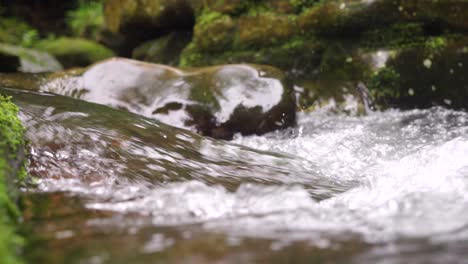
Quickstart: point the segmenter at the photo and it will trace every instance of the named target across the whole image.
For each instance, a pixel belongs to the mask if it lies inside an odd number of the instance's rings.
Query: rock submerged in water
[[[236,132],[245,135],[255,134],[259,135],[293,125],[295,121],[295,96],[292,88],[281,71],[273,67],[256,65],[227,65],[183,70],[163,65],[145,63],[127,59],[115,58],[98,63],[85,69],[51,74],[36,78],[37,88],[43,91],[70,96],[84,100],[126,110],[159,120],[170,125],[191,129],[207,136],[223,139],[231,139]],[[8,82],[9,77],[5,76],[2,79],[4,85],[19,87],[21,83]]]

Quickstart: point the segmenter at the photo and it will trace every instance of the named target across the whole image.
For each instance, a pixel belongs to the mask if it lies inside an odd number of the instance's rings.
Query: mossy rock
[[[368,2],[364,1],[347,0],[345,1],[323,1],[315,6],[307,9],[299,16],[299,27],[305,31],[312,31],[318,34],[328,35],[357,34],[371,29],[380,28],[384,28],[389,25],[400,23],[422,23],[426,25],[429,31],[434,30],[442,32],[453,30],[466,31],[468,28],[468,23],[464,19],[468,14],[468,3],[464,0],[435,1],[417,0],[384,0]]]
[[[277,43],[281,43],[297,34],[297,26],[295,18],[284,15],[279,15],[271,13],[262,13],[262,14],[251,16],[244,16],[239,19],[239,26],[238,39],[239,45],[256,47],[261,46],[266,46]]]
[[[330,111],[354,114],[362,114],[366,112],[365,106],[367,102],[362,90],[357,88],[360,84],[373,69],[374,65],[373,59],[365,54],[366,53],[353,43],[330,42],[324,47],[317,65],[313,71],[309,71],[307,75],[301,74],[295,78],[294,84],[298,87],[299,93],[298,108],[305,110],[313,110],[318,108],[327,107]]]
[[[122,109],[159,120],[170,125],[186,128],[214,138],[231,139],[236,132],[244,135],[261,134],[291,126],[295,123],[295,96],[291,85],[287,80],[283,72],[273,67],[256,65],[224,65],[212,67],[194,68],[183,70],[163,65],[145,63],[126,59],[111,59],[93,65],[86,69],[69,71],[38,76],[21,87],[21,75],[3,75],[0,84],[15,88],[34,89],[73,97],[88,101]]]
[[[48,52],[56,57],[62,64],[65,68],[87,66],[94,63],[114,56],[114,53],[109,49],[99,44],[89,40],[78,38],[70,38],[63,37],[56,39],[47,39],[39,41],[35,46],[37,49]]]
[[[19,60],[19,68],[17,68],[18,71],[35,73],[42,72],[46,72],[62,70],[61,64],[52,56],[49,53],[32,49],[25,48],[8,44],[0,43],[0,53],[10,57],[9,62],[14,63],[7,66],[7,72],[10,72],[17,65],[18,65],[17,61]],[[16,60],[12,60],[11,57],[17,58]]]
[[[14,201],[14,191],[24,172],[23,164],[25,156],[24,152],[25,148],[24,134],[24,129],[17,116],[18,108],[6,98],[0,95],[0,189],[0,263],[11,264],[15,264],[22,263],[19,256],[19,249],[24,241],[15,233],[17,221],[19,217],[19,212]]]
[[[231,17],[227,15],[223,15],[219,13],[212,13],[207,16],[205,21],[198,22],[194,29],[194,34],[193,43],[197,46],[199,50],[206,51],[221,52],[227,49],[232,49],[233,47],[235,37],[235,33],[237,30],[237,26],[236,22]]]
[[[174,32],[165,36],[142,44],[133,50],[132,57],[133,59],[150,62],[176,66],[179,63],[180,55],[183,49],[190,43],[192,36],[191,32]]]
[[[403,108],[423,108],[435,105],[440,105],[452,108],[468,108],[468,104],[465,99],[468,94],[468,76],[466,75],[468,64],[468,39],[458,39],[430,38],[423,45],[395,50],[396,49],[386,51],[386,59],[372,75],[368,81],[369,87],[378,101],[380,105]]]
[[[394,30],[394,37],[399,38],[411,31],[403,28],[407,25],[419,25],[421,33],[426,36],[457,32],[466,32],[463,16],[467,15],[468,9],[467,2],[463,0],[443,1],[427,1],[417,0],[403,1],[385,0],[369,2],[351,0],[343,1],[291,1],[294,8],[290,11],[287,7],[282,11],[273,8],[273,2],[267,1],[250,2],[242,13],[234,14],[227,12],[221,12],[208,8],[197,15],[193,43],[191,50],[199,53],[228,52],[268,49],[274,46],[283,45],[293,39],[301,39],[306,40],[312,37],[338,41],[358,40],[362,35],[370,31],[383,30],[392,25],[399,24],[401,30]],[[278,1],[274,3],[281,3],[284,1]],[[256,62],[254,57],[251,62]]]

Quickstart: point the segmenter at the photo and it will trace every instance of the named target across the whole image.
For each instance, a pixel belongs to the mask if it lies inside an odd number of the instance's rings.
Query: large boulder
[[[44,91],[71,96],[88,101],[126,110],[159,120],[170,125],[190,129],[215,138],[230,139],[236,132],[244,135],[265,133],[290,126],[295,123],[295,98],[293,88],[286,80],[283,72],[273,67],[256,65],[227,65],[183,70],[163,65],[145,63],[126,59],[111,59],[93,65],[86,69],[39,76],[28,83],[26,88],[36,88]],[[24,77],[3,75],[0,83],[7,86],[21,88]]]
[[[253,62],[266,59],[264,55],[257,52],[281,46],[293,46],[305,53],[310,50],[310,46],[303,43],[314,42],[319,38],[321,43],[331,40],[343,42],[356,40],[365,32],[379,28],[383,29],[394,24],[400,24],[419,23],[423,26],[425,35],[442,34],[446,32],[466,32],[468,25],[463,18],[468,15],[468,2],[462,0],[440,1],[408,0],[403,1],[387,0],[365,1],[349,0],[345,1],[294,1],[299,3],[295,7],[279,9],[268,1],[252,2],[243,12],[232,14],[227,11],[221,12],[208,7],[197,15],[193,41],[184,53],[181,60],[184,65],[203,65],[208,63],[229,50],[230,58],[239,59],[245,61],[245,52],[258,51],[249,59]],[[275,58],[270,57],[271,64],[279,67],[288,66],[279,64]],[[278,5],[283,2],[283,7],[287,7],[288,1],[274,1]]]

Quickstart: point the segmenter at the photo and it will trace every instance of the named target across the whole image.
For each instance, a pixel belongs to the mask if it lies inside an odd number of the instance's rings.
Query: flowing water
[[[300,114],[297,127],[261,136],[238,137],[232,142],[216,141],[133,114],[56,95],[10,90],[5,90],[21,108],[20,117],[27,128],[31,149],[29,172],[34,178],[33,183],[22,190],[21,201],[24,218],[24,231],[30,241],[25,250],[26,258],[32,263],[462,263],[467,256],[468,239],[468,114],[442,108],[405,111],[390,110],[359,117],[333,114],[324,110]]]

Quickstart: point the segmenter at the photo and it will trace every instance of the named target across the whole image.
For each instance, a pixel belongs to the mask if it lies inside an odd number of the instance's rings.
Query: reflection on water
[[[335,115],[320,111],[300,115],[298,127],[264,136],[239,137],[232,143],[205,138],[128,113],[63,97],[14,91],[9,91],[21,108],[21,117],[28,130],[27,135],[31,143],[30,173],[37,178],[37,185],[24,190],[22,200],[26,230],[34,234],[26,252],[28,259],[48,263],[127,263],[152,263],[156,261],[176,263],[259,263],[312,262],[401,263],[462,262],[466,255],[468,213],[468,114],[439,108],[401,112],[392,110],[363,117]]]

